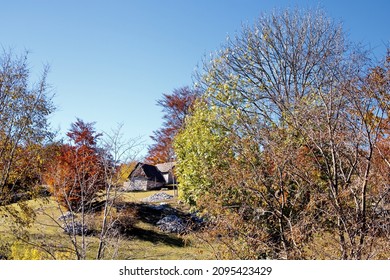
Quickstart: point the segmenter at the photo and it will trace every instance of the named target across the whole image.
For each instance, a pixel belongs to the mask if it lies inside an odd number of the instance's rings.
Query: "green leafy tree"
[[[220,156],[225,153],[229,154],[229,138],[223,135],[228,132],[220,122],[219,116],[224,113],[222,108],[211,108],[203,101],[199,100],[193,107],[196,108],[191,116],[185,121],[185,129],[179,132],[174,141],[174,147],[178,162],[177,161],[176,173],[180,182],[179,197],[191,205],[195,205],[199,198],[204,196],[209,192],[212,187],[212,181],[209,175],[211,169],[217,166],[224,165],[223,160],[227,160]]]

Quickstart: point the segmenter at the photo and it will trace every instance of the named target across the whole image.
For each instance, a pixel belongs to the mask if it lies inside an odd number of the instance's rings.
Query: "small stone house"
[[[165,182],[165,184],[169,185],[174,184],[176,183],[176,179],[173,172],[174,171],[175,163],[176,162],[166,162],[168,163],[157,164],[156,166],[157,168],[161,173],[164,178]]]
[[[131,191],[144,191],[156,189],[159,189],[167,185],[172,184],[176,181],[173,174],[174,163],[167,163],[159,164],[155,166],[139,162],[135,167],[128,177],[128,181],[124,183],[124,189]]]

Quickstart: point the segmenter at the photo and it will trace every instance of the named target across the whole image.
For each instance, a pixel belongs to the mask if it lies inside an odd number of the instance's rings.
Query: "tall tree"
[[[67,135],[69,139],[69,144],[64,144],[61,148],[59,154],[53,160],[52,164],[47,173],[46,180],[53,194],[63,206],[74,212],[86,211],[86,207],[96,198],[97,193],[105,187],[105,179],[102,150],[98,150],[97,141],[101,134],[96,133],[93,127],[93,123],[86,123],[78,118],[77,121],[71,125],[71,128]]]
[[[0,58],[0,204],[5,204],[14,194],[18,192],[18,188],[26,187],[31,187],[31,179],[37,176],[30,173],[39,165],[39,149],[45,141],[52,137],[47,120],[48,116],[53,112],[54,108],[49,95],[49,88],[47,84],[46,79],[48,68],[45,68],[41,77],[38,81],[33,84],[30,80],[30,72],[28,66],[28,62],[27,53],[19,57],[15,56],[10,52],[4,52]]]
[[[338,242],[338,257],[358,259],[371,256],[365,243],[376,220],[373,207],[384,194],[376,195],[372,192],[374,184],[372,180],[374,147],[379,147],[383,124],[387,117],[389,107],[383,108],[388,91],[368,86],[369,61],[364,52],[352,48],[343,33],[341,25],[330,19],[321,11],[308,11],[287,10],[260,17],[253,27],[246,27],[208,62],[204,63],[204,71],[199,74],[199,83],[205,93],[206,107],[195,108],[195,112],[186,126],[176,139],[178,162],[177,171],[181,184],[191,186],[184,195],[196,198],[196,205],[213,217],[216,233],[229,257],[250,258],[266,257],[279,258],[302,258],[309,257],[305,248],[314,235],[331,231]],[[218,116],[210,119],[219,128],[210,132],[229,138],[230,147],[221,150],[210,148],[220,142],[209,141],[209,146],[199,145],[199,134],[191,132],[193,124],[199,124],[206,114]],[[202,168],[208,184],[197,184],[189,181],[197,167]],[[211,164],[210,157],[216,157],[219,164]],[[188,158],[192,158],[191,167],[186,166]],[[203,193],[200,197],[191,194]],[[380,96],[373,92],[383,92]]]
[[[47,169],[45,176],[46,182],[53,196],[59,205],[61,212],[64,206],[72,215],[70,220],[64,220],[65,224],[61,226],[67,232],[73,245],[74,251],[78,259],[86,259],[87,247],[86,236],[88,232],[87,221],[87,214],[94,212],[93,203],[96,202],[100,192],[105,190],[107,182],[106,178],[105,153],[97,146],[98,138],[102,136],[94,130],[94,123],[87,123],[79,119],[72,125],[67,135],[69,139],[69,143],[62,145],[57,155]],[[76,220],[72,213],[78,213],[80,216],[80,220]],[[78,238],[77,235],[81,235],[81,242]]]
[[[163,98],[157,101],[157,105],[162,108],[163,116],[163,123],[161,128],[153,132],[151,139],[155,142],[149,146],[148,153],[146,159],[149,162],[153,164],[168,162],[172,161],[176,158],[172,146],[172,140],[183,125],[185,118],[188,114],[194,101],[198,95],[197,91],[193,90],[188,87],[182,87],[173,91],[172,94],[163,94]]]
[[[10,224],[15,234],[19,236],[28,225],[33,221],[34,213],[27,203],[23,201],[29,199],[40,183],[40,173],[43,167],[42,162],[42,147],[53,135],[50,130],[48,119],[49,115],[55,110],[51,100],[50,90],[46,80],[48,67],[44,68],[42,75],[35,82],[31,81],[31,75],[28,65],[28,53],[18,56],[9,51],[0,54],[0,206],[6,205],[17,200],[20,207],[1,207],[0,216],[6,211],[5,216],[11,219]]]

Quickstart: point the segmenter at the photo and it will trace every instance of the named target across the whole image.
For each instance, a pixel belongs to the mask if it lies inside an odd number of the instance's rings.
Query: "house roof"
[[[167,163],[156,164],[157,169],[161,172],[164,173],[171,171],[174,167],[176,163],[174,162],[165,162]]]
[[[135,168],[131,173],[128,178],[141,177],[147,177],[148,180],[165,183],[165,180],[164,178],[156,166],[151,165],[142,163],[138,163]]]

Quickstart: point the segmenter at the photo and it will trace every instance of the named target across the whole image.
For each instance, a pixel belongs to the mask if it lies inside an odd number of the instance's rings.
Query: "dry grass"
[[[105,256],[106,259],[205,259],[212,259],[213,256],[209,248],[198,241],[195,235],[191,234],[183,236],[161,232],[153,223],[143,217],[136,221],[133,227],[128,234],[119,236],[120,238],[113,239],[107,244],[107,248]],[[75,258],[75,254],[67,252],[72,248],[71,240],[68,235],[64,233],[61,227],[61,222],[57,219],[65,210],[60,208],[54,200],[50,199],[46,200],[42,199],[29,201],[29,205],[37,215],[34,224],[28,229],[29,243],[33,244],[38,250],[41,245],[53,254],[48,254],[41,250],[41,258]],[[27,252],[31,247],[23,243],[17,242],[11,230],[9,219],[5,216],[1,214],[0,229],[0,234],[2,235],[0,247],[0,256],[10,252],[11,245],[18,246],[18,250]],[[122,202],[136,204],[144,198],[156,193],[155,191],[146,192],[124,193],[121,197]],[[88,259],[94,259],[96,254],[98,239],[96,236],[88,236],[86,240],[88,247]],[[176,201],[174,198],[170,203],[174,205]],[[172,195],[174,191],[165,191]],[[89,218],[96,220],[96,215]],[[18,255],[26,256],[19,252]],[[8,245],[8,251],[5,249]]]

